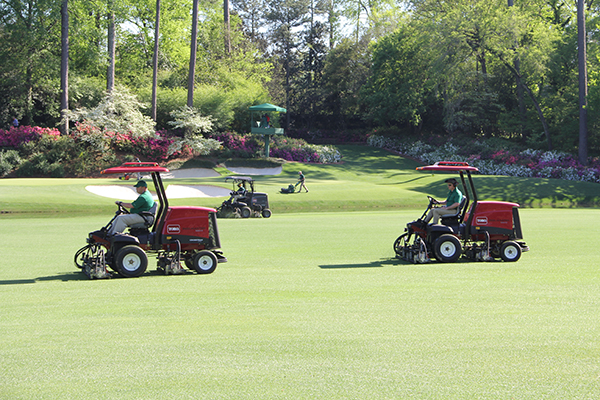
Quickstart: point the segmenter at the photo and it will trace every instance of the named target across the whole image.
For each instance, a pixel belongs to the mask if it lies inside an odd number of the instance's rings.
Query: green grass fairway
[[[289,212],[392,210],[421,208],[426,202],[426,195],[444,198],[447,192],[443,181],[449,176],[445,174],[431,174],[414,171],[419,164],[383,150],[362,146],[340,146],[344,155],[343,163],[335,165],[309,165],[298,163],[288,163],[284,165],[282,174],[275,176],[256,176],[256,191],[267,192],[274,215]],[[76,215],[110,215],[116,210],[113,199],[97,196],[84,190],[86,185],[131,185],[131,182],[119,181],[117,175],[100,179],[0,179],[0,211],[13,213],[44,214],[68,213]],[[529,207],[550,206],[555,207],[600,206],[600,184],[574,182],[552,179],[532,179],[501,176],[475,176],[475,181],[481,200],[500,200],[513,201]],[[192,185],[205,184],[218,185],[231,188],[231,184],[226,184],[224,177],[214,178],[180,179],[164,180],[165,184]],[[279,189],[297,182],[298,170],[302,170],[306,176],[309,193],[281,194]],[[171,205],[192,205],[218,207],[225,198],[197,198],[193,199],[173,199]]]
[[[592,399],[600,397],[600,315],[598,311],[600,254],[593,246],[600,232],[600,210],[526,209],[521,211],[525,239],[532,249],[516,263],[498,262],[412,265],[393,259],[392,242],[418,211],[284,214],[267,219],[219,220],[224,251],[229,260],[211,275],[161,276],[152,271],[139,278],[89,281],[72,265],[72,255],[84,242],[87,232],[107,221],[99,216],[66,218],[4,218],[0,232],[0,296],[3,305],[0,320],[0,398],[5,399],[374,399],[428,398],[443,399]]]
[[[223,251],[229,260],[210,275],[159,276],[153,256],[147,273],[139,278],[90,281],[73,265],[73,254],[84,245],[88,233],[106,224],[116,209],[113,200],[86,192],[85,185],[116,184],[117,179],[1,179],[0,188],[0,399],[408,399],[600,399],[600,284],[598,240],[600,233],[600,209],[575,207],[600,204],[600,185],[552,180],[481,176],[475,178],[481,201],[494,199],[520,202],[524,239],[532,250],[515,263],[494,262],[412,265],[393,258],[392,244],[408,222],[420,216],[426,204],[426,194],[445,197],[444,176],[415,172],[416,163],[383,151],[360,146],[343,146],[344,164],[334,165],[285,164],[282,175],[257,177],[258,190],[268,192],[274,215],[269,219],[219,219]],[[281,195],[278,189],[295,182],[299,168],[305,172],[310,193]],[[218,206],[224,199],[176,199],[170,204]],[[223,177],[207,179],[176,179],[167,183],[226,185]]]

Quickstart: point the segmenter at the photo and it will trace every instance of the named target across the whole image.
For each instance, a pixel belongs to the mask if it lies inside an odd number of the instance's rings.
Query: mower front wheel
[[[434,249],[435,255],[438,260],[442,262],[454,262],[458,260],[462,254],[462,250],[460,242],[457,237],[449,234],[444,234],[437,239],[434,244]]]
[[[89,244],[88,244],[77,251],[74,257],[74,263],[77,268],[82,269],[84,268],[86,260],[89,258],[89,254],[93,252],[93,245]]]
[[[267,218],[271,217],[272,214],[270,209],[263,209],[261,215],[262,213],[263,218]]]
[[[209,274],[215,271],[218,262],[217,258],[214,253],[205,250],[201,251],[194,255],[192,259],[193,267],[198,274]]]
[[[407,241],[410,238],[408,233],[405,233],[398,237],[394,243],[394,250],[397,256],[402,256],[403,254],[403,248],[404,248]]]
[[[252,212],[250,208],[248,207],[243,207],[240,209],[241,217],[244,218],[248,218],[250,217]]]
[[[139,277],[146,271],[148,263],[148,259],[146,254],[143,249],[135,245],[127,245],[116,252],[114,269],[116,269],[119,273],[125,277]]]
[[[522,252],[521,247],[516,242],[512,241],[507,241],[502,244],[500,251],[500,257],[506,262],[514,262],[520,259]]]

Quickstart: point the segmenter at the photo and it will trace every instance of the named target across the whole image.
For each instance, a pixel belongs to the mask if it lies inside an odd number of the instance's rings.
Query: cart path
[[[208,198],[229,196],[231,190],[222,187],[209,185],[169,185],[166,189],[166,195],[168,199],[185,198]],[[107,185],[97,186],[91,185],[86,187],[86,190],[99,196],[122,200],[135,200],[139,195],[132,186],[116,185]],[[157,196],[153,195],[154,200],[158,200]]]

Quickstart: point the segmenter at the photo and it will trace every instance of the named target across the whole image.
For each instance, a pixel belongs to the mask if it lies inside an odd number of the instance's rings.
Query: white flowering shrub
[[[504,150],[499,150],[494,153],[492,146],[484,142],[478,142],[469,143],[470,147],[465,147],[471,149],[475,148],[482,152],[493,153],[489,158],[483,159],[478,155],[471,155],[467,156],[461,155],[461,147],[455,143],[449,142],[437,147],[418,141],[408,143],[401,139],[396,139],[375,135],[370,135],[367,140],[368,145],[392,150],[419,160],[425,164],[432,164],[439,161],[449,161],[466,162],[475,167],[484,175],[502,175],[520,177],[530,177],[551,178],[600,183],[600,167],[585,167],[579,164],[575,158],[570,154],[558,151],[545,151],[529,149],[520,151],[516,155]]]
[[[136,96],[132,94],[125,88],[115,88],[111,93],[107,93],[101,103],[94,109],[87,109],[83,108],[68,112],[69,119],[72,121],[84,121],[89,125],[101,128],[105,132],[112,132],[126,134],[132,137],[150,137],[155,135],[154,122],[150,117],[143,115],[140,110],[147,107],[138,101]]]
[[[212,132],[214,126],[211,116],[202,116],[198,110],[186,105],[179,109],[171,112],[170,114],[174,119],[173,121],[169,121],[168,124],[173,126],[174,128],[183,129],[186,136],[203,134]]]
[[[309,162],[328,163],[337,163],[341,161],[342,155],[338,149],[332,146],[327,146],[309,145],[310,149],[316,154],[316,159],[309,159]]]

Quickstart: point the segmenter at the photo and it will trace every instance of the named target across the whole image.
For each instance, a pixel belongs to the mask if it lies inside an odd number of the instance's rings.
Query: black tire
[[[263,209],[261,215],[262,213],[263,218],[270,218],[272,214],[270,209]]]
[[[252,212],[250,208],[248,207],[243,207],[240,209],[241,217],[244,218],[248,218],[250,217]]]
[[[516,242],[512,241],[507,241],[502,244],[500,252],[500,257],[506,262],[515,262],[519,260],[522,254],[522,250],[520,246]]]
[[[85,264],[84,260],[86,259],[88,254],[87,253],[92,246],[93,245],[86,245],[77,251],[74,257],[74,263],[77,268],[82,269],[84,268],[84,264]]]
[[[403,256],[403,249],[405,242],[405,238],[408,234],[409,233],[405,233],[398,237],[394,243],[394,248],[395,254],[399,256]]]
[[[457,237],[449,234],[444,234],[437,239],[434,244],[434,250],[435,256],[438,261],[445,262],[453,262],[457,261],[460,257],[462,253],[462,248],[460,242]]]
[[[216,256],[212,252],[204,250],[199,252],[193,256],[193,267],[198,274],[209,274],[215,271],[218,261]]]
[[[143,249],[135,245],[128,245],[123,247],[116,253],[114,267],[123,277],[139,277],[146,271],[148,263],[148,259],[146,254]]]

